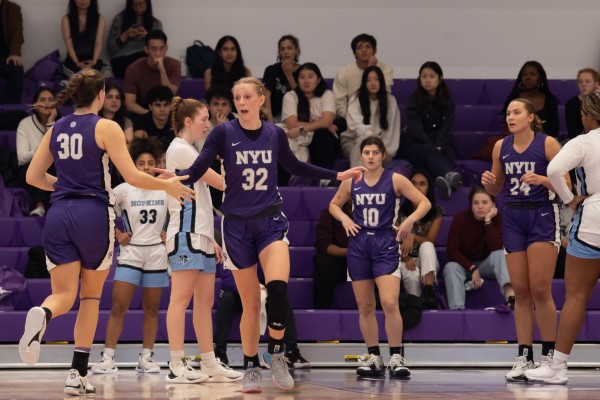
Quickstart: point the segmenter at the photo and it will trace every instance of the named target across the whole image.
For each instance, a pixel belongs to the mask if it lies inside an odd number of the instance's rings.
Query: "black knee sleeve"
[[[275,330],[285,330],[287,317],[290,309],[290,305],[287,293],[287,283],[283,281],[277,280],[269,282],[266,286],[267,290],[267,302],[266,306],[267,312],[267,322],[269,327]]]

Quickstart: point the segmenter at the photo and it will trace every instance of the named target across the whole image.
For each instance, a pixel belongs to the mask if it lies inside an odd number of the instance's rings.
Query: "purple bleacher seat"
[[[411,329],[404,331],[403,337],[404,341],[461,341],[462,337],[464,314],[460,311],[448,311],[424,310],[419,324]]]
[[[446,216],[453,216],[469,208],[468,196],[472,188],[463,186],[453,193],[451,197],[447,200],[445,200],[440,196],[439,191],[437,187],[435,189],[435,198],[437,202],[444,210]]]
[[[293,309],[313,309],[313,282],[312,278],[290,278],[288,284],[288,293],[290,304]]]
[[[436,245],[434,246],[446,246],[448,238],[448,236],[450,228],[453,218],[453,216],[445,216],[443,218],[439,233],[434,244]]]
[[[461,172],[463,185],[468,186],[472,186],[481,185],[481,177],[484,171],[491,170],[492,161],[476,160],[455,160],[455,165],[459,167],[459,171]]]
[[[193,98],[199,100],[204,100],[205,98],[204,79],[200,78],[185,78],[180,80],[180,86],[178,90],[177,95],[183,98]]]
[[[516,81],[512,79],[488,79],[485,83],[485,90],[490,102],[490,104],[497,105],[497,112],[500,112],[505,101],[512,89]]]
[[[439,265],[440,265],[440,274],[443,267],[447,262],[448,261],[447,254],[447,250],[445,246],[437,246],[435,247]]]
[[[0,111],[11,111],[16,110],[25,111],[29,111],[31,107],[30,103],[31,99],[28,99],[24,101],[26,102],[20,103],[6,103],[0,104]]]
[[[467,310],[463,311],[464,319],[463,331],[461,335],[461,340],[468,341],[503,340],[516,341],[516,333],[513,313],[498,313],[494,311],[484,310]]]
[[[289,187],[280,187],[279,192],[282,197],[282,205],[281,207],[283,212],[289,220],[293,220],[298,219],[298,215],[301,213],[302,193],[302,187]]]
[[[315,234],[314,235],[315,225],[315,221],[305,220],[291,220],[290,223],[289,230],[287,234],[287,237],[291,246],[314,246]]]
[[[22,274],[24,274],[29,258],[28,253],[29,247],[0,247],[0,265],[5,265],[14,268]]]
[[[453,131],[454,141],[454,147],[457,159],[470,159],[474,153],[482,149],[486,144],[489,137],[498,135],[498,132],[494,131]]]
[[[312,220],[317,220],[323,210],[329,207],[329,204],[337,191],[337,188],[319,187],[305,187],[302,191],[302,216],[307,219]]]
[[[417,80],[413,78],[409,79],[395,79],[392,88],[392,93],[396,98],[398,104],[405,104],[408,97],[413,93],[417,86]]]
[[[488,104],[487,96],[485,96],[484,87],[485,81],[478,79],[444,79],[453,97],[455,104],[460,105],[473,105]]]
[[[493,105],[457,105],[455,111],[454,126],[454,130],[459,131],[487,131],[500,130],[500,122],[501,122],[497,107]]]
[[[316,253],[313,246],[304,246],[300,247],[294,246],[289,247],[290,259],[290,277],[312,277],[314,268],[313,263],[313,258]]]
[[[294,313],[298,337],[300,341],[315,340],[339,340],[342,336],[342,331],[341,314],[339,310],[295,310]]]
[[[10,131],[0,131],[0,149],[5,149],[12,152],[16,152],[16,131],[8,130]]]
[[[350,168],[350,162],[348,159],[344,158],[337,158],[334,162],[334,164],[332,169],[336,171],[341,172],[346,170]]]
[[[579,94],[577,82],[575,79],[564,79],[562,80],[549,80],[548,85],[550,90],[558,99],[560,104],[564,105],[571,98]],[[565,114],[563,113],[559,115],[562,117]]]
[[[18,234],[20,234],[20,240],[22,242],[15,245],[19,246],[38,246],[42,244],[42,236],[45,218],[26,217],[16,217],[17,222]]]
[[[333,86],[334,79],[332,78],[326,78],[324,79],[327,89],[332,90]]]
[[[587,311],[586,314],[585,324],[583,328],[582,327],[582,332],[585,332],[584,336],[586,341],[595,342],[597,343],[600,342],[600,311],[595,310],[591,311]],[[577,340],[582,336],[581,332]],[[598,292],[598,290],[595,291]]]
[[[5,217],[7,218],[0,218],[0,232],[3,232],[0,236],[0,246],[16,246],[19,245],[15,243],[15,239],[17,228],[16,218]],[[0,260],[4,260],[1,257]]]
[[[467,292],[466,295],[465,307],[468,309],[483,309],[489,307],[493,307],[505,303],[504,297],[500,291],[500,287],[495,279],[484,279],[484,284],[480,289]]]

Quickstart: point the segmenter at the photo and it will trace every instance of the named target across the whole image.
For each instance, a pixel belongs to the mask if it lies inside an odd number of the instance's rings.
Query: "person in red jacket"
[[[510,281],[505,258],[503,252],[502,227],[502,218],[497,209],[494,198],[483,187],[479,186],[473,189],[469,195],[470,209],[457,214],[454,218],[448,235],[447,250],[448,262],[444,268],[444,277],[449,305],[449,309],[460,310],[465,308],[466,288],[479,289],[483,284],[483,278],[490,279],[496,279],[509,307],[514,309],[514,293]]]

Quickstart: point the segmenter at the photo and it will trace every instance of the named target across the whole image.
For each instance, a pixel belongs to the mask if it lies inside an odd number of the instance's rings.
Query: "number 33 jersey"
[[[119,185],[113,190],[116,202],[115,211],[122,216],[125,231],[132,233],[130,245],[144,246],[155,245],[162,242],[160,235],[163,230],[164,232],[168,213],[167,203],[168,199],[166,192],[158,190],[146,190],[137,188],[127,183],[124,183]]]
[[[393,182],[393,172],[389,170],[384,170],[376,185],[368,186],[364,179],[356,183],[352,180],[351,187],[351,196],[353,204],[353,219],[362,229],[371,230],[394,231],[394,220],[399,208],[400,200],[396,195]]]
[[[533,173],[543,176],[547,176],[547,167],[549,163],[547,159],[545,148],[546,134],[536,132],[532,142],[521,154],[514,149],[514,135],[510,135],[504,138],[501,146],[500,155],[500,164],[505,176],[503,187],[503,191],[505,203],[525,202],[544,203],[549,201],[553,195],[544,185],[529,185],[521,180],[522,176],[528,173]]]
[[[105,150],[99,148],[96,142],[95,130],[97,123],[102,118],[92,113],[81,115],[68,115],[57,121],[52,129],[49,146],[50,151],[54,159],[58,181],[54,184],[54,191],[51,196],[51,202],[70,196],[87,196],[97,198],[107,204],[114,205],[114,198],[112,194],[109,170],[109,158]]]

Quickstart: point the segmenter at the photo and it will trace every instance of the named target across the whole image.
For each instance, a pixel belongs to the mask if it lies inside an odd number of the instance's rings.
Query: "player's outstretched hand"
[[[345,171],[337,173],[337,180],[342,181],[352,178],[353,178],[355,182],[359,182],[362,178],[363,174],[366,170],[366,168],[362,166],[356,166]]]
[[[186,201],[191,201],[195,198],[195,194],[194,190],[180,183],[180,181],[187,179],[190,176],[186,175],[184,176],[177,176],[167,179],[168,186],[164,190],[168,194],[173,197],[177,199],[180,204],[182,204]]]
[[[166,169],[157,168],[153,168],[153,172],[159,175],[155,176],[159,179],[166,180],[177,176],[174,172]]]

